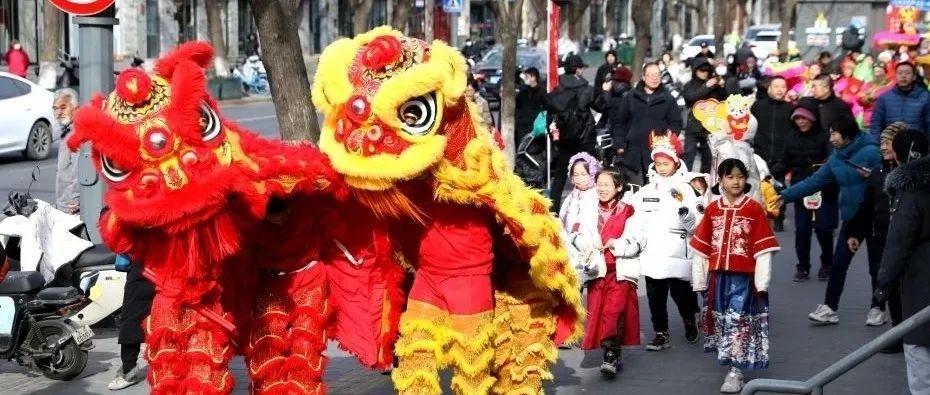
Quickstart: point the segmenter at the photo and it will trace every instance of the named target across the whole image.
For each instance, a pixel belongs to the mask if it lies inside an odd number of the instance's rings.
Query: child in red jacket
[[[720,391],[726,393],[739,393],[743,385],[742,369],[766,369],[769,363],[768,304],[767,290],[770,282],[772,256],[780,247],[769,225],[765,210],[760,204],[746,195],[749,189],[746,179],[749,173],[745,165],[739,159],[726,159],[720,165],[717,172],[719,182],[714,193],[723,195],[708,206],[690,244],[696,254],[692,268],[692,284],[695,291],[705,291],[704,331],[706,352],[716,352],[719,364],[730,367]]]
[[[620,247],[623,243],[621,239],[627,219],[633,214],[633,207],[622,202],[621,197],[626,183],[622,173],[615,169],[607,168],[597,173],[595,186],[598,197],[598,206],[589,208],[598,210],[598,219],[597,226],[601,236],[602,245],[598,248],[603,252],[606,264],[606,272],[603,277],[590,281],[587,303],[588,317],[581,349],[590,350],[600,347],[605,348],[604,359],[601,370],[605,375],[614,376],[621,367],[621,345],[636,345],[640,344],[638,298],[636,290],[639,275],[638,260],[622,258],[614,255],[613,245]]]

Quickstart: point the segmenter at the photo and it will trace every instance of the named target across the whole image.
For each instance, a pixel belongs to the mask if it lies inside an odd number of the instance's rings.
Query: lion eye
[[[206,104],[201,104],[201,111],[200,122],[202,137],[203,141],[210,141],[218,137],[221,131],[221,124],[218,116],[214,110]]]
[[[104,176],[108,179],[113,182],[120,182],[126,179],[130,174],[130,172],[122,170],[113,164],[111,160],[107,157],[101,154],[100,159],[102,172]]]
[[[431,93],[426,95],[413,98],[402,104],[398,109],[398,116],[402,124],[402,129],[407,133],[414,136],[423,136],[429,133],[432,129],[436,121],[437,113],[437,109],[435,93]]]

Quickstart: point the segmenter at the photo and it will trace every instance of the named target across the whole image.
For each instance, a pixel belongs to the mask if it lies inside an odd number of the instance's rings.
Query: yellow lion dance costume
[[[437,40],[430,45],[384,26],[353,38],[336,41],[323,52],[313,88],[314,105],[326,115],[319,148],[330,158],[336,171],[344,176],[352,196],[389,224],[398,252],[416,270],[403,315],[395,351],[400,363],[391,376],[400,394],[441,394],[438,370],[450,365],[454,370],[452,388],[458,394],[541,394],[543,380],[553,379],[548,367],[557,357],[556,343],[578,339],[583,313],[580,303],[579,284],[562,245],[559,224],[549,213],[549,201],[526,185],[510,170],[502,152],[494,146],[491,133],[480,125],[476,107],[464,97],[467,74],[466,61],[456,50]]]

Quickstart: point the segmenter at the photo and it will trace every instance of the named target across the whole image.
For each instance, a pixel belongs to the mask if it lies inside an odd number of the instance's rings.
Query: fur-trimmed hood
[[[887,175],[885,182],[885,189],[888,194],[892,195],[906,191],[930,191],[930,156],[907,162],[903,164]]]

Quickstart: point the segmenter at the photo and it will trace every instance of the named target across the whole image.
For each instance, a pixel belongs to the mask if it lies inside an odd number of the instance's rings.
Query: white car
[[[715,39],[714,35],[698,35],[689,40],[687,44],[683,45],[680,55],[680,60],[685,61],[700,53],[702,44],[706,44],[713,52],[715,49]],[[724,43],[724,55],[735,54],[735,47],[728,43]]]
[[[768,57],[770,53],[778,48],[778,42],[780,35],[780,31],[760,31],[750,43],[751,50],[757,59],[762,60]],[[798,49],[796,43],[794,40],[794,34],[793,31],[789,33],[789,51]]]
[[[29,159],[38,160],[47,158],[51,149],[52,142],[58,138],[53,131],[52,125],[55,121],[52,108],[53,104],[53,93],[28,80],[9,73],[0,72],[0,154],[20,153]]]

